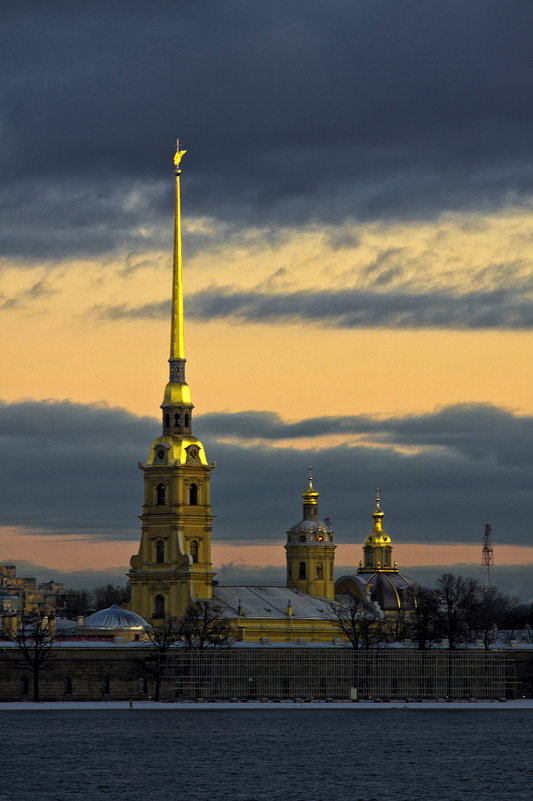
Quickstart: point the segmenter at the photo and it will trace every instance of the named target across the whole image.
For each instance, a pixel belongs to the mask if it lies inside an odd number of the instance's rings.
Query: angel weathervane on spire
[[[177,148],[176,153],[174,157],[174,162],[176,169],[177,172],[181,171],[180,170],[180,163],[183,156],[187,151],[185,150],[180,151],[179,146],[179,138],[177,141]]]

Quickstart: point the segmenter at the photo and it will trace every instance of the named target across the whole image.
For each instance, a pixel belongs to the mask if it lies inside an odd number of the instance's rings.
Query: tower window
[[[155,599],[155,617],[165,617],[165,601],[164,596],[158,594]]]
[[[300,562],[299,565],[299,579],[305,579],[306,577],[306,563],[304,562]]]
[[[168,413],[166,413],[164,418],[165,426],[166,427],[168,428],[170,425],[170,417]]]
[[[156,562],[159,563],[163,563],[165,560],[165,546],[164,542],[160,540],[160,541],[157,542],[156,551]]]
[[[189,492],[189,504],[192,505],[197,505],[198,503],[198,489],[197,484],[193,483],[190,485]]]
[[[323,575],[323,564],[324,563],[320,562],[316,564],[316,577],[318,580],[322,580],[324,576]]]
[[[190,421],[190,417],[189,413],[185,413],[184,419],[184,423],[185,427],[189,427]]]
[[[333,562],[330,562],[330,577],[329,575],[330,580],[333,580],[334,576],[333,567]]]
[[[181,425],[181,415],[178,413],[177,412],[174,416],[174,426],[176,427],[180,427]]]
[[[192,559],[193,563],[198,563],[198,542],[194,540],[190,542],[190,552]]]
[[[290,562],[289,561],[287,566],[288,572],[288,580],[291,581],[292,579],[292,563]]]
[[[301,542],[306,542],[306,536],[304,535],[300,535],[298,539],[300,543]]]
[[[164,483],[160,483],[157,487],[157,505],[166,505],[166,487]]]

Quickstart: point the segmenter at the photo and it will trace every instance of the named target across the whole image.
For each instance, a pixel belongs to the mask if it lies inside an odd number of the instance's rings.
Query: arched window
[[[186,428],[189,427],[190,421],[190,417],[189,413],[185,413],[184,418],[184,424]]]
[[[181,425],[181,415],[178,413],[177,412],[174,416],[174,426],[176,427],[180,427]]]
[[[155,599],[155,617],[165,617],[165,601],[164,596],[158,594]]]
[[[166,501],[166,487],[164,483],[160,483],[157,487],[157,505],[165,505]]]
[[[323,575],[323,563],[319,561],[316,565],[316,576],[317,580],[322,580],[324,576]]]
[[[189,504],[192,505],[197,505],[198,503],[198,489],[197,484],[193,483],[190,485],[189,492]]]
[[[165,426],[166,427],[168,428],[170,425],[170,417],[168,413],[166,413],[164,418]]]
[[[28,678],[24,676],[20,678],[19,687],[19,692],[24,695],[28,694],[28,689],[29,685]]]
[[[301,579],[305,579],[306,577],[306,563],[304,562],[300,562],[299,565],[299,578]]]
[[[64,694],[72,694],[72,682],[71,677],[65,675],[64,680]]]
[[[390,566],[390,555],[391,557],[390,551],[387,547],[385,550],[384,548],[384,566]]]
[[[291,581],[292,579],[292,562],[288,562],[287,566],[288,570],[288,580]]]
[[[190,552],[192,559],[193,563],[198,563],[198,542],[194,540],[190,542]]]
[[[159,540],[156,546],[156,563],[163,563],[165,560],[165,545],[163,541]]]

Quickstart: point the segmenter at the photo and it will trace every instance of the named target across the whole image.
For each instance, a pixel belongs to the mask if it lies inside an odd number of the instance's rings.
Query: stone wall
[[[347,648],[314,648],[310,646],[283,648],[266,646],[262,648],[237,647],[200,652],[181,649],[174,651],[169,660],[162,688],[162,700],[177,700],[197,697],[214,698],[286,697],[347,698],[354,688],[359,698],[380,698],[491,697],[533,697],[533,650],[497,652],[469,651],[419,651],[404,649],[380,649],[356,652]],[[40,672],[40,699],[46,701],[146,700],[154,696],[157,653],[153,648],[141,645],[55,646],[52,659]],[[12,644],[0,644],[0,701],[24,701],[33,699],[32,675],[25,667],[17,648]]]

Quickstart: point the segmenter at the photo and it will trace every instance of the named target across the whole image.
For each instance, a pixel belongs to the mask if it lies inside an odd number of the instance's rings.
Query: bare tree
[[[114,604],[119,605],[127,603],[130,597],[130,593],[129,582],[126,588],[118,586],[114,586],[111,584],[96,586],[92,592],[94,605],[97,610],[104,609]]]
[[[378,617],[375,610],[361,599],[350,595],[347,602],[330,604],[328,618],[339,631],[350,643],[354,649],[368,649],[386,640],[386,626],[384,620]]]
[[[384,633],[386,641],[393,643],[402,643],[411,633],[411,611],[401,607],[387,615],[384,627]]]
[[[69,619],[75,619],[80,616],[85,616],[89,607],[89,593],[86,589],[78,590],[71,589],[57,595],[57,605],[56,609],[57,613]]]
[[[469,620],[478,602],[479,594],[479,584],[473,579],[467,579],[447,573],[442,575],[437,582],[438,603],[437,608],[437,619],[443,636],[447,637],[450,650],[456,650],[459,643],[468,637]]]
[[[419,650],[425,650],[431,648],[440,637],[437,610],[439,601],[437,591],[425,587],[417,586],[411,589],[412,606],[412,610],[409,615],[409,630],[411,637],[416,643]]]
[[[39,702],[40,698],[39,684],[40,674],[43,669],[48,669],[52,667],[53,654],[52,650],[54,638],[50,631],[49,618],[45,615],[41,615],[29,623],[22,623],[16,638],[17,647],[25,665],[24,669],[31,671],[33,682],[33,702]]]
[[[179,631],[188,648],[194,648],[201,649],[206,648],[225,647],[232,646],[231,625],[222,615],[222,607],[207,601],[200,601],[189,607],[180,622]]]
[[[158,626],[147,629],[146,633],[155,653],[152,658],[143,661],[143,668],[146,667],[155,680],[155,689],[154,700],[159,702],[160,698],[161,682],[167,662],[168,650],[174,645],[182,641],[182,636],[181,629],[174,618],[163,619]]]

